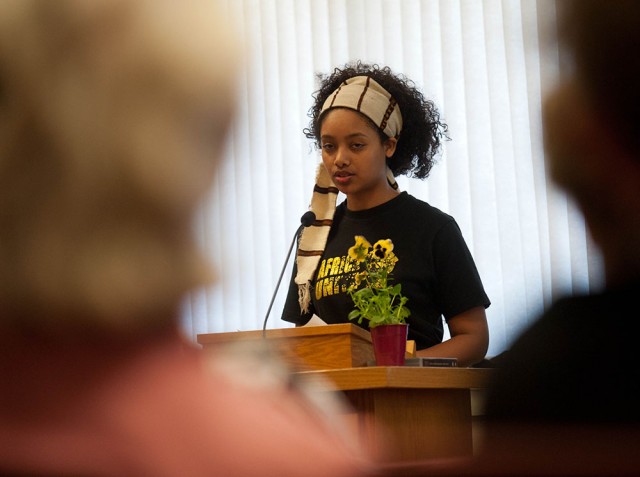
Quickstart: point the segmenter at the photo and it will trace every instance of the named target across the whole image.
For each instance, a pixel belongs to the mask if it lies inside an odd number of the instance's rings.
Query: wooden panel
[[[483,388],[487,387],[493,374],[493,370],[477,368],[448,368],[426,367],[369,367],[365,368],[335,369],[302,373],[310,378],[317,376],[321,379],[329,379],[340,390],[349,390],[391,387],[400,388],[435,388],[458,389]]]
[[[449,458],[468,457],[473,455],[473,428],[471,394],[472,389],[481,389],[487,386],[493,373],[491,369],[457,368],[373,367],[304,372],[298,374],[308,379],[328,380],[334,384],[336,390],[344,394],[359,417],[358,424],[364,440],[373,450],[385,449],[389,452],[378,454],[381,461],[391,462],[437,458]]]
[[[373,349],[369,332],[352,324],[336,324],[338,325],[315,326],[281,329],[265,330],[257,330],[238,332],[199,334],[197,338],[198,343],[202,345],[205,350],[212,349],[216,346],[240,340],[247,341],[268,340],[269,344],[281,355],[284,361],[296,370],[302,371],[346,368],[366,366],[367,362],[374,359]]]
[[[473,454],[472,424],[470,406],[469,390],[459,389],[376,389],[371,390],[346,391],[345,394],[353,406],[361,415],[360,425],[365,441],[375,449],[383,447],[389,448],[389,454],[381,457],[389,461],[468,456]]]

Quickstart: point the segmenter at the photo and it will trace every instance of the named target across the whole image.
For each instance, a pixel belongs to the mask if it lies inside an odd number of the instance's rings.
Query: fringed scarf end
[[[309,308],[311,300],[310,287],[310,282],[306,282],[305,284],[298,284],[298,299],[301,311],[301,315],[309,312]]]

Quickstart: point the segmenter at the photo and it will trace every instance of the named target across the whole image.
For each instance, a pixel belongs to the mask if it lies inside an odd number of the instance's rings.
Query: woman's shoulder
[[[336,209],[334,217],[334,222],[340,222],[343,216],[347,217],[354,220],[378,220],[384,217],[387,220],[405,222],[414,224],[419,221],[437,225],[443,226],[449,223],[455,223],[455,219],[450,215],[425,201],[417,198],[413,196],[406,191],[403,191],[397,196],[389,201],[370,209],[359,211],[350,211],[346,205],[346,201],[341,202]]]
[[[406,192],[403,192],[400,197],[404,196],[402,205],[403,209],[409,213],[422,217],[426,217],[444,223],[455,222],[455,219],[449,214],[425,201],[414,196]]]

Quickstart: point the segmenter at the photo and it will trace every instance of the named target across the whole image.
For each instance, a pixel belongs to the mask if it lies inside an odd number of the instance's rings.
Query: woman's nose
[[[337,167],[342,167],[346,166],[350,163],[348,151],[347,151],[343,148],[339,148],[335,154],[334,163]]]

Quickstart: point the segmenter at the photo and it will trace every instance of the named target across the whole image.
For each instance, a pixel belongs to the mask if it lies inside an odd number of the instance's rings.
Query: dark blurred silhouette
[[[523,472],[600,475],[640,473],[640,459],[636,449],[640,443],[640,371],[636,364],[638,343],[635,331],[639,315],[635,304],[640,294],[640,114],[640,89],[638,85],[640,70],[640,1],[626,0],[613,2],[600,0],[562,0],[557,2],[559,13],[559,39],[564,59],[568,60],[560,83],[547,97],[542,111],[547,165],[551,178],[573,198],[584,215],[588,228],[604,259],[606,284],[603,290],[584,296],[573,296],[559,300],[514,343],[497,371],[497,377],[487,402],[487,426],[485,462],[517,467]]]
[[[590,232],[603,254],[606,278],[605,290],[586,296],[573,296],[558,301],[514,344],[507,355],[488,404],[488,412],[494,419],[565,422],[640,422],[640,407],[637,399],[640,392],[640,372],[635,365],[638,348],[633,326],[640,316],[635,309],[640,290],[640,112],[640,92],[636,80],[640,73],[640,56],[635,53],[640,45],[640,3],[635,1],[612,2],[584,0],[576,1],[558,1],[560,17],[560,41],[573,63],[561,83],[546,98],[543,116],[548,169],[552,179],[573,197],[583,213]]]

